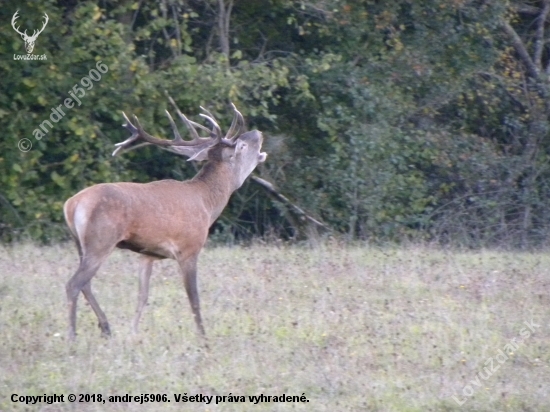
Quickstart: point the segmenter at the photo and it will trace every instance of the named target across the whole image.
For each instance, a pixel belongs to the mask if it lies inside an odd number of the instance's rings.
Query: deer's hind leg
[[[102,334],[106,336],[110,336],[110,328],[106,316],[100,307],[91,290],[91,280],[101,265],[111,252],[111,250],[98,256],[83,256],[80,263],[79,267],[75,273],[66,284],[66,290],[68,302],[69,316],[69,340],[74,340],[76,333],[76,313],[78,296],[81,290],[97,316]]]
[[[69,316],[69,340],[74,340],[76,333],[76,320],[77,300],[80,292],[82,292],[97,316],[102,335],[106,336],[110,336],[110,329],[108,321],[105,314],[101,309],[91,289],[91,281],[99,268],[114,249],[120,236],[116,231],[111,228],[97,224],[95,226],[89,225],[87,231],[83,230],[77,234],[76,242],[80,257],[80,263],[78,269],[66,284],[66,290],[68,302]]]
[[[103,336],[107,337],[111,336],[110,327],[107,318],[105,314],[100,307],[92,292],[91,287],[91,280],[81,289],[86,299],[94,311],[98,319],[98,325],[100,329]]]
[[[153,264],[156,259],[148,256],[142,255],[140,259],[139,288],[138,303],[132,326],[133,333],[138,333],[138,327],[141,315],[146,304],[148,299],[150,278],[152,273],[152,268]]]
[[[205,331],[204,329],[200,311],[200,307],[199,296],[197,286],[197,269],[198,253],[185,258],[180,257],[177,259],[183,279],[184,284],[189,301],[196,325],[201,336],[205,338]]]

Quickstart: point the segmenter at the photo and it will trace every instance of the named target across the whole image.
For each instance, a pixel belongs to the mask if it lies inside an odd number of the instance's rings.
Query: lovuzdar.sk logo
[[[13,29],[21,36],[25,43],[26,55],[18,55],[14,54],[14,60],[47,60],[47,56],[45,54],[41,55],[36,55],[32,53],[34,49],[36,40],[39,35],[45,28],[49,20],[48,14],[44,13],[44,20],[42,28],[39,30],[34,30],[32,35],[28,35],[26,30],[22,33],[16,25],[16,21],[19,17],[18,13],[19,11],[18,9],[14,14],[11,21]]]

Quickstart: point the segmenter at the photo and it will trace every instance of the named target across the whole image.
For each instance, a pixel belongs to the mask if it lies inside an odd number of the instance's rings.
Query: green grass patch
[[[76,343],[66,341],[67,322],[65,284],[77,268],[77,254],[71,244],[48,247],[22,245],[0,249],[0,410],[152,411],[161,409],[211,411],[345,410],[394,411],[515,411],[550,410],[548,384],[550,380],[550,256],[544,253],[478,252],[447,251],[423,247],[392,249],[329,245],[314,248],[261,246],[206,249],[199,262],[199,285],[203,317],[211,349],[205,350],[197,334],[177,265],[172,260],[154,263],[150,301],[142,318],[140,334],[132,335],[129,329],[137,301],[137,258],[133,253],[116,251],[93,279],[94,292],[111,323],[113,338],[101,339],[95,316],[81,295],[79,302]],[[104,400],[110,395],[166,394],[171,403],[68,403],[27,405],[10,401],[12,394],[30,396],[53,394],[101,394]],[[249,395],[284,395],[305,395],[310,402],[286,403],[272,402],[250,403]],[[490,360],[513,339],[522,341],[503,363],[493,360],[495,371],[486,378]],[[212,403],[175,403],[174,394],[214,396]],[[215,397],[246,396],[246,402],[215,403]],[[521,334],[527,320],[541,325],[527,337]]]

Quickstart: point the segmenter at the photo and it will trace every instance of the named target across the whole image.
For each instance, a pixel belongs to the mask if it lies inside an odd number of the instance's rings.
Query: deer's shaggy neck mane
[[[233,186],[232,175],[230,166],[223,162],[212,160],[207,162],[198,173],[191,181],[192,182],[202,188],[203,197],[207,206],[211,212],[211,224],[217,219],[227,204],[231,195],[235,189]]]

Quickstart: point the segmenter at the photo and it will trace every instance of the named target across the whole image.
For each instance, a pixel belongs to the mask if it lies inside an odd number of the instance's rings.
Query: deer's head
[[[126,141],[116,144],[117,148],[113,153],[113,157],[122,151],[129,150],[149,144],[157,145],[174,153],[188,157],[188,160],[202,161],[206,160],[215,164],[223,163],[232,177],[232,190],[237,190],[258,164],[266,160],[267,154],[261,151],[263,140],[262,132],[256,130],[244,131],[244,120],[242,115],[232,103],[234,115],[232,123],[227,133],[223,137],[221,129],[214,117],[209,111],[201,107],[204,113],[200,115],[207,119],[212,125],[211,130],[201,124],[191,121],[179,110],[171,97],[170,101],[174,106],[181,120],[186,126],[192,136],[192,140],[183,140],[170,114],[166,111],[170,123],[175,137],[173,140],[160,139],[152,136],[144,131],[135,115],[133,124],[123,112],[126,122],[125,126],[132,134]],[[209,137],[200,137],[197,128],[209,133]],[[141,144],[133,145],[137,140],[144,140]]]
[[[17,28],[15,24],[18,17],[19,19],[18,13],[18,9],[13,16],[11,22],[14,29],[23,39],[25,43],[25,48],[28,54],[32,53],[35,45],[36,40],[39,34],[43,31],[47,24],[49,20],[48,14],[44,13],[45,20],[41,29],[39,30],[34,30],[31,36],[27,35],[26,30],[23,32],[20,31],[18,26]]]

